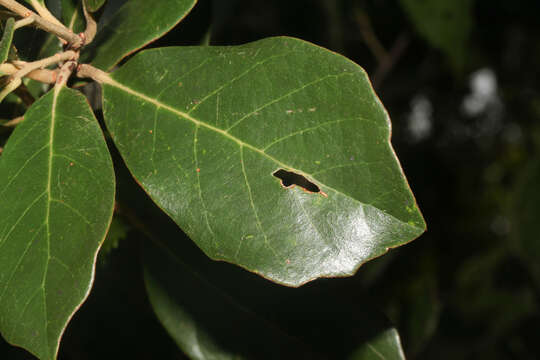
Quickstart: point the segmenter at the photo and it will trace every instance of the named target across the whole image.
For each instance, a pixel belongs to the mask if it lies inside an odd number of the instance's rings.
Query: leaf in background
[[[130,228],[120,217],[114,216],[108,230],[107,235],[100,250],[99,255],[102,261],[106,263],[106,259],[111,252],[119,246],[120,241],[124,240],[127,236],[128,232]]]
[[[368,359],[382,355],[387,359],[404,359],[398,333],[375,309],[362,301],[348,301],[339,296],[325,292],[322,288],[304,289],[288,289],[290,293],[283,294],[280,288],[274,287],[274,293],[266,285],[264,293],[258,292],[255,279],[238,283],[239,279],[235,278],[237,290],[246,286],[255,293],[250,296],[240,296],[245,301],[241,304],[236,301],[236,293],[230,294],[206,281],[204,276],[219,282],[211,273],[196,273],[175,256],[171,250],[176,248],[172,238],[145,243],[142,249],[145,281],[150,302],[158,318],[180,348],[192,359],[278,359],[282,358],[293,359]],[[259,312],[264,313],[271,322],[258,316]]]
[[[74,32],[77,33],[84,32],[86,25],[82,8],[82,2],[77,0],[62,0],[62,20],[65,25]]]
[[[419,33],[433,46],[443,51],[450,59],[454,67],[458,70],[462,70],[465,60],[467,49],[467,43],[472,24],[472,12],[473,0],[459,0],[451,1],[429,0],[401,0],[401,4]]]
[[[513,243],[518,254],[530,270],[539,287],[540,285],[540,242],[538,238],[537,226],[540,215],[540,160],[535,158],[522,173],[517,187],[516,196],[514,196],[512,227],[515,240]]]
[[[88,11],[93,12],[98,11],[105,2],[105,0],[86,0],[87,7]]]
[[[225,294],[188,268],[169,251],[150,242],[146,242],[142,252],[144,256],[144,278],[150,302],[159,320],[182,351],[192,359],[277,359],[287,352],[287,358],[318,359],[315,353],[292,336],[288,335],[239,305],[232,298]]]
[[[390,328],[385,331],[380,333],[374,338],[358,347],[348,359],[351,360],[405,360],[405,358],[401,345],[399,334],[395,328]]]
[[[106,70],[110,69],[124,57],[163,35],[171,29],[187,15],[195,4],[197,0],[157,0],[153,1],[143,0],[130,0],[121,7],[109,20],[104,27],[99,29],[97,37],[82,55],[84,59],[91,58],[92,65]]]
[[[232,262],[280,283],[297,286],[318,277],[352,275],[361,264],[417,237],[424,231],[425,225],[390,144],[390,123],[387,113],[373,91],[364,70],[346,58],[308,43],[293,38],[271,38],[242,46],[232,47],[173,47],[146,51],[130,60],[103,85],[104,116],[108,127],[130,171],[159,206],[212,258]],[[303,176],[311,182],[311,193],[298,186],[285,188],[274,174],[281,169],[294,173],[297,181]]]
[[[41,359],[55,359],[61,336],[70,318],[88,295],[92,283],[97,252],[104,238],[112,216],[115,186],[111,159],[101,131],[83,95],[73,90],[63,88],[49,92],[31,106],[25,115],[25,119],[10,137],[0,161],[0,274],[0,331],[8,342],[23,347]]]
[[[46,5],[45,4],[45,0],[25,0],[23,1],[30,5],[38,4],[42,6]]]
[[[0,41],[0,64],[5,62],[8,58],[9,53],[11,46],[13,38],[14,30],[14,25],[15,21],[14,18],[8,18],[4,28],[2,37]]]

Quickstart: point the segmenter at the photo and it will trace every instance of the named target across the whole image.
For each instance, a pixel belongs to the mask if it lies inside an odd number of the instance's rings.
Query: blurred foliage
[[[451,1],[429,0],[401,0],[401,3],[419,34],[425,38],[433,46],[442,50],[446,54],[457,71],[462,71],[466,59],[469,36],[472,23],[472,6],[475,0],[457,0]]]
[[[154,46],[198,44],[212,23],[211,45],[238,44],[274,35],[295,36],[342,53],[365,68],[372,78],[377,77],[377,90],[393,121],[393,143],[428,226],[428,232],[417,240],[363,266],[354,278],[319,280],[296,290],[280,287],[227,264],[211,262],[186,238],[178,242],[193,268],[246,307],[294,333],[316,338],[314,322],[339,328],[341,319],[331,317],[324,306],[330,297],[333,304],[347,303],[342,316],[361,315],[364,301],[375,305],[389,317],[399,332],[408,359],[540,359],[538,347],[540,283],[540,241],[534,227],[539,216],[540,80],[539,1],[525,0],[511,2],[477,1],[304,0],[291,2],[232,0],[200,0],[193,13]],[[109,358],[183,358],[152,314],[142,285],[137,240],[144,238],[135,231],[108,258],[106,266],[97,268],[97,282],[89,299],[66,332],[61,359]],[[182,237],[181,233],[143,196],[125,170],[119,178],[120,197],[162,237]],[[23,351],[1,346],[2,359],[29,359]],[[20,104],[14,100],[2,107],[2,114],[17,114]],[[29,46],[41,40],[39,35],[27,34]],[[339,335],[326,341],[329,348],[340,343]],[[308,308],[320,313],[318,320],[308,318]],[[384,49],[382,58],[374,57],[374,46]],[[0,147],[4,143],[9,131],[0,131]],[[439,8],[425,12],[429,3],[438,3]],[[367,16],[368,22],[359,20],[357,9]],[[452,16],[444,15],[443,5],[451,8]],[[487,78],[492,92],[483,92]],[[109,347],[123,351],[101,352]],[[426,8],[415,10],[421,2]],[[368,41],[369,30],[375,36]]]
[[[118,248],[121,241],[127,237],[130,226],[126,224],[124,220],[118,216],[114,216],[111,223],[106,237],[102,245],[99,253],[99,257],[102,263],[106,263],[108,257],[113,250]]]

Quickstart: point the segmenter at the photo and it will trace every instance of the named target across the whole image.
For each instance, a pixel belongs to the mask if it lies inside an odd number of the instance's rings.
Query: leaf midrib
[[[254,146],[241,140],[224,130],[201,121],[184,112],[137,91],[134,90],[116,81],[109,76],[104,83],[104,84],[112,86],[129,94],[142,99],[156,106],[156,107],[165,109],[193,123],[197,126],[202,126],[221,135],[238,144],[241,148],[244,147],[256,152],[274,162],[280,167],[300,172],[311,177],[311,174],[302,171],[284,163]],[[350,197],[349,195],[344,194],[337,190],[330,187],[325,184],[324,186],[336,192]]]
[[[316,178],[311,174],[295,168],[287,164],[264,152],[263,150],[241,140],[224,130],[201,121],[184,112],[147,95],[137,91],[114,80],[111,76],[103,74],[104,75],[100,79],[103,85],[108,85],[118,89],[126,93],[139,98],[152,104],[159,108],[162,108],[173,113],[186,120],[190,121],[197,126],[202,126],[221,135],[238,144],[241,149],[244,147],[249,149],[259,154],[276,163],[277,166],[297,172],[316,180]],[[344,196],[363,206],[374,206],[368,203],[364,203],[350,195],[342,192],[317,180],[318,183],[323,185],[327,189]],[[396,217],[395,216],[377,208],[378,210],[383,212],[387,215],[406,225],[422,230],[422,229],[412,225],[407,222]]]

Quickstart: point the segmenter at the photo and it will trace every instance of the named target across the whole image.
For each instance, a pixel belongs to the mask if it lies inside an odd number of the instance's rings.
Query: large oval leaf
[[[341,56],[297,39],[287,38],[272,38],[237,47],[190,47],[157,49],[140,53],[104,82],[104,113],[107,125],[129,169],[150,195],[210,257],[235,263],[280,283],[296,286],[320,276],[339,276],[352,274],[364,262],[413,239],[424,231],[425,225],[390,144],[390,123],[387,113],[374,93],[365,72],[358,66]],[[304,183],[305,191],[299,186],[283,187],[294,181]]]
[[[62,88],[50,92],[34,103],[25,115],[25,119],[12,134],[0,159],[0,331],[7,341],[25,348],[41,359],[55,359],[61,336],[70,318],[88,295],[93,280],[95,259],[111,219],[114,199],[114,176],[110,156],[99,126],[83,95],[73,90]]]
[[[170,30],[187,15],[195,4],[197,0],[129,0],[120,8],[98,32],[97,36],[85,55],[83,52],[83,60],[92,55],[92,65],[104,69],[110,69],[124,57],[163,35]]]

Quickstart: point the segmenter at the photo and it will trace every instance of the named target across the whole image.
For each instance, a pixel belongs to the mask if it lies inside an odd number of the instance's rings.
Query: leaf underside
[[[57,91],[50,91],[31,106],[25,115],[25,119],[12,134],[0,159],[0,261],[0,331],[8,342],[23,347],[41,359],[55,359],[61,336],[70,318],[88,295],[93,279],[95,258],[111,220],[114,197],[114,177],[111,159],[100,128],[83,95],[71,89],[63,88]]]
[[[211,258],[234,263],[279,283],[297,286],[318,277],[352,275],[361,264],[417,237],[424,231],[425,225],[390,144],[390,124],[387,113],[374,93],[366,74],[359,66],[332,52],[293,38],[270,38],[242,46],[165,48],[144,51],[130,60],[103,85],[103,104],[106,124],[130,171],[152,198]],[[318,193],[307,192],[299,186],[284,187],[274,173],[280,169],[300,175],[321,189]]]

